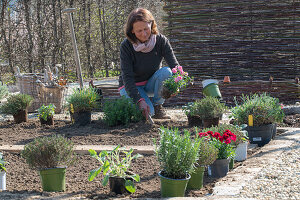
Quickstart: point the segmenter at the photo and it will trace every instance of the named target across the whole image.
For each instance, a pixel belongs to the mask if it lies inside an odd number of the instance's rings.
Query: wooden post
[[[75,60],[76,62],[77,71],[77,75],[80,85],[81,90],[83,87],[83,81],[81,69],[80,60],[77,45],[75,35],[73,23],[72,18],[71,12],[75,12],[75,8],[67,8],[62,11],[63,13],[67,13],[68,17],[68,18],[70,29],[71,36],[73,48]]]

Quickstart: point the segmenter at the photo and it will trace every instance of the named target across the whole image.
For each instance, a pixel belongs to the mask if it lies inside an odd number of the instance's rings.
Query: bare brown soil
[[[61,134],[71,139],[75,144],[108,145],[152,145],[152,138],[158,138],[158,134],[160,126],[179,128],[180,130],[184,129],[195,130],[191,127],[189,127],[187,121],[183,121],[178,118],[170,120],[156,120],[154,125],[142,122],[126,126],[110,127],[106,126],[101,120],[95,120],[90,124],[86,126],[78,126],[71,124],[69,119],[56,119],[54,126],[42,125],[36,118],[30,120],[26,123],[16,124],[12,121],[6,121],[0,122],[0,145],[12,144],[11,145],[25,144],[38,137],[49,136],[55,134]],[[14,199],[11,194],[18,194],[21,196],[33,196],[40,195],[45,197],[49,197],[61,195],[66,196],[79,196],[94,199],[107,199],[118,197],[126,197],[124,196],[118,196],[109,192],[109,186],[105,187],[101,186],[101,176],[97,177],[94,181],[88,182],[88,174],[90,170],[96,168],[98,163],[95,159],[87,155],[79,156],[77,163],[73,166],[68,167],[66,176],[67,186],[66,192],[56,193],[43,192],[39,178],[38,172],[30,170],[25,162],[18,153],[12,153],[4,152],[5,160],[9,162],[7,177],[7,190],[10,192],[5,199]],[[159,164],[154,155],[150,155],[133,162],[132,171],[141,175],[141,182],[137,184],[137,193],[125,196],[128,198],[160,198],[160,182],[157,174],[159,171]],[[209,177],[205,173],[204,182],[204,186],[201,190],[191,191],[187,191],[186,196],[200,197],[211,194],[214,184],[217,180]],[[286,118],[290,123],[279,125],[284,126],[300,127],[300,116],[294,115]],[[260,148],[257,148],[249,152],[248,156],[254,153]],[[244,164],[241,162],[236,162],[235,168]],[[6,196],[6,193],[1,194]]]

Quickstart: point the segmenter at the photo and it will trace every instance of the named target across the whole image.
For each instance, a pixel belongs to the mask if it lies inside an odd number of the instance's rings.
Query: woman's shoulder
[[[132,45],[130,41],[126,38],[122,41],[122,42],[120,46],[121,51],[127,49],[128,50],[132,49]]]
[[[161,42],[161,43],[165,44],[168,40],[166,36],[160,33],[157,35],[157,41]]]

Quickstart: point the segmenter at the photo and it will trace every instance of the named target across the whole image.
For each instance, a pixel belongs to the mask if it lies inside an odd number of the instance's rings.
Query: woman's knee
[[[171,76],[172,74],[172,72],[170,68],[168,67],[163,67],[159,70],[161,70],[161,76],[165,78],[167,78]]]

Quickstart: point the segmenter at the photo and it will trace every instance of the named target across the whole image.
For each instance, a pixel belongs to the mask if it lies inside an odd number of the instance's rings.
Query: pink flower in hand
[[[177,66],[177,69],[181,71],[183,70],[182,66]]]
[[[179,76],[177,77],[179,82],[181,80],[183,79],[182,76]]]
[[[172,70],[172,74],[173,72],[175,74],[177,71],[176,67],[175,69],[174,67]]]
[[[174,77],[174,81],[177,83],[179,81],[177,76],[175,79]]]
[[[185,72],[182,70],[180,70],[180,74],[183,75],[184,75]]]

